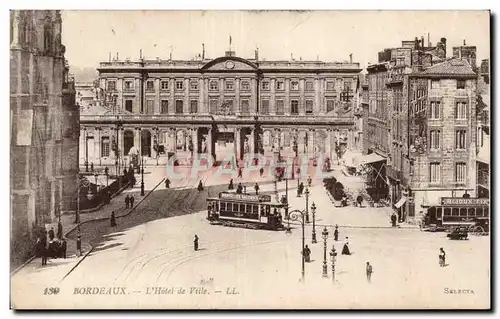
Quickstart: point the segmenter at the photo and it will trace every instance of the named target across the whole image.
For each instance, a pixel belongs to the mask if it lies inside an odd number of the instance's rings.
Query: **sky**
[[[289,60],[292,54],[295,59],[331,61],[347,61],[351,52],[354,62],[359,62],[362,68],[377,61],[377,53],[385,48],[401,46],[401,41],[423,36],[427,45],[428,32],[433,46],[442,37],[447,38],[447,56],[451,56],[453,46],[462,45],[465,38],[467,45],[477,46],[477,60],[479,65],[481,59],[489,58],[490,47],[489,24],[489,13],[485,11],[307,11],[300,12],[281,11],[63,11],[63,43],[66,47],[66,58],[71,66],[96,68],[100,62],[108,61],[110,51],[113,57],[137,59],[141,48],[146,58],[153,59],[157,57],[167,60],[171,51],[173,59],[190,59],[201,53],[203,42],[207,58],[222,57],[229,46],[230,35],[233,49],[240,58],[254,58],[255,47],[259,47],[259,57],[268,60]]]

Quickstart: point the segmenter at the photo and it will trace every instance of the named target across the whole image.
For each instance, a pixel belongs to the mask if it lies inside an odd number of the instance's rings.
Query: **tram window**
[[[226,203],[225,202],[221,202],[220,205],[221,210],[225,211],[226,209]]]
[[[431,216],[435,216],[436,212],[436,207],[430,207],[428,210],[429,215]]]
[[[489,209],[490,208],[486,207],[484,208],[483,209],[483,213],[484,217],[489,217]]]
[[[445,208],[444,211],[444,216],[451,216],[451,208]]]
[[[256,205],[252,205],[252,210],[253,214],[258,214],[258,206]]]
[[[265,207],[265,205],[261,205],[260,208],[261,206],[261,216],[266,216]]]
[[[270,211],[270,206],[266,205],[266,213],[268,213],[269,215]]]
[[[475,208],[469,208],[468,211],[468,217],[475,217],[479,215],[480,213],[482,216],[482,212],[480,208],[477,209],[477,212]]]
[[[227,211],[233,211],[233,205],[234,204],[230,203],[225,204],[227,205]]]
[[[220,211],[219,208],[219,202],[215,202],[215,211]]]
[[[442,216],[442,208],[440,207],[438,208],[436,208],[436,214],[437,218],[443,217]]]
[[[452,214],[450,215],[455,216],[459,216],[459,208],[452,208]]]
[[[465,208],[461,208],[460,211],[460,216],[465,216],[463,217],[467,216],[467,209]]]

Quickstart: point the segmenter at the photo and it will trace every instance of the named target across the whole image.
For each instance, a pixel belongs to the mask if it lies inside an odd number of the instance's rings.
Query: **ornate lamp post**
[[[304,253],[305,243],[305,211],[298,210],[294,210],[290,212],[289,213],[289,222],[291,218],[291,220],[296,221],[298,220],[301,224],[302,228],[302,249],[301,251],[302,259],[301,263],[302,267],[301,276],[302,274],[302,282],[304,282],[305,278],[305,257]],[[287,233],[290,234],[291,232],[290,227],[288,227]]]
[[[337,253],[334,247],[332,245],[332,251],[331,249],[330,254],[332,265],[332,279],[335,284],[335,266]]]
[[[324,253],[323,268],[322,277],[326,278],[328,277],[327,272],[327,268],[326,253],[327,247],[328,231],[326,227],[325,227],[322,233],[322,235],[324,242]]]
[[[141,196],[143,196],[145,195],[144,188],[144,159],[143,161],[144,157],[142,155],[141,157],[141,167],[142,165],[141,170]]]
[[[310,193],[308,188],[307,187],[305,192],[306,200],[306,207],[305,212],[306,212],[305,216],[306,220],[306,224],[307,223],[311,222],[309,220],[308,205],[308,201],[309,195]]]
[[[104,172],[105,170],[106,180],[106,187],[110,186],[108,185],[109,171],[108,167],[105,167],[105,168]]]
[[[315,220],[316,206],[314,202],[313,203],[311,207],[312,214],[313,218],[313,222],[312,239],[312,243],[317,243],[315,227]]]

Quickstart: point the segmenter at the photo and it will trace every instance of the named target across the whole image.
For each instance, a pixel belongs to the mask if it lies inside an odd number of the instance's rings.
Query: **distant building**
[[[156,59],[135,61],[114,59],[100,64],[97,97],[98,105],[93,109],[82,111],[81,126],[82,131],[80,145],[83,151],[80,156],[81,164],[107,165],[128,166],[136,154],[144,157],[146,163],[166,163],[171,154],[176,154],[180,163],[189,160],[193,154],[208,153],[222,161],[220,150],[222,146],[229,145],[238,159],[249,153],[260,153],[266,156],[305,154],[311,159],[322,153],[333,159],[351,146],[353,139],[353,110],[357,103],[356,91],[360,69],[358,64],[351,61],[341,62],[306,61],[294,59],[278,61],[270,61],[259,58],[257,50],[253,59],[238,58],[233,50],[228,50],[224,56],[213,59],[206,58],[204,53],[191,60]]]
[[[454,47],[453,48],[453,57],[467,60],[475,72],[479,71],[478,70],[476,62],[476,53],[477,49],[476,46],[468,46],[466,45],[466,41],[464,40],[462,46]]]
[[[75,104],[75,95],[74,82],[69,76],[69,72],[64,56],[65,48],[61,43],[61,15],[59,11],[34,10],[26,11],[10,11],[10,51],[11,79],[10,85],[11,127],[11,208],[12,223],[11,227],[12,259],[14,263],[21,261],[30,255],[34,241],[34,232],[37,228],[56,222],[61,211],[69,208],[76,203],[76,184],[78,169],[78,151],[79,111]]]

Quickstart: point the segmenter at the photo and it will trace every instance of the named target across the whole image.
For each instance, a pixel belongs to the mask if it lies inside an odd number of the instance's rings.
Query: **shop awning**
[[[383,157],[375,153],[370,153],[372,154],[364,155],[362,156],[357,158],[358,165],[364,165],[378,162],[387,160]]]
[[[406,201],[407,198],[404,196],[402,196],[399,201],[395,204],[395,207],[399,209]]]

